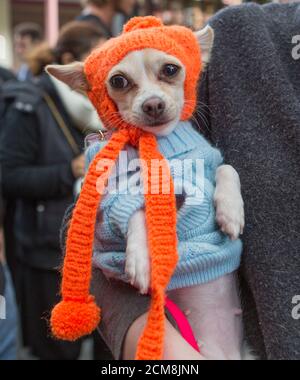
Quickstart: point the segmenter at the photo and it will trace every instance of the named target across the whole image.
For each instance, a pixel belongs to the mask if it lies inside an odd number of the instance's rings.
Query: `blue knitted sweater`
[[[177,217],[177,228],[179,259],[178,265],[169,285],[168,290],[192,286],[208,282],[234,271],[239,267],[242,248],[241,240],[232,241],[219,230],[215,220],[215,211],[213,199],[215,188],[215,181],[216,169],[224,162],[220,152],[209,144],[193,127],[190,122],[180,122],[173,133],[165,137],[158,137],[159,150],[169,162],[174,183],[178,208]],[[121,153],[109,181],[108,188],[99,207],[96,225],[93,262],[94,266],[99,267],[107,276],[116,278],[128,282],[125,272],[125,261],[126,239],[129,219],[138,210],[144,207],[144,197],[140,180],[140,169],[130,163],[138,159],[138,153],[136,149],[127,144],[125,151]],[[97,142],[88,149],[86,155],[87,167],[98,151],[103,148],[105,142]]]

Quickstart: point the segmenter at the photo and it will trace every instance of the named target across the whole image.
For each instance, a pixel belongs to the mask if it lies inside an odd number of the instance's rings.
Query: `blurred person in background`
[[[11,273],[14,284],[16,284],[16,272],[17,262],[16,255],[15,240],[13,236],[13,227],[15,211],[15,207],[16,201],[11,199],[10,202],[6,201],[5,213],[3,213],[3,218],[2,222],[3,226],[5,241],[6,261]],[[18,80],[17,79],[16,76],[10,71],[0,66],[0,134],[1,134],[3,123],[3,119],[5,115],[7,109],[4,98],[4,94],[5,88],[4,84],[9,82],[12,83]],[[0,189],[0,195],[1,193],[1,187]]]
[[[2,67],[0,67],[0,86],[4,83],[10,80],[11,80],[15,79],[15,75],[10,71]],[[0,114],[1,116],[1,112]]]
[[[136,9],[138,5],[138,1],[136,0],[119,0],[118,3],[118,10],[129,17],[130,17],[131,13],[132,15]]]
[[[205,17],[203,12],[201,8],[195,7],[194,6],[192,16],[193,22],[192,20],[193,29],[197,31],[198,30],[202,29],[205,25]]]
[[[77,18],[78,21],[90,22],[97,26],[97,27],[101,29],[104,35],[107,39],[113,36],[112,31],[112,25],[113,19],[116,13],[116,6],[117,0],[110,1],[112,0],[81,0],[81,2],[83,9],[81,14]]]
[[[28,64],[34,77],[34,83],[24,82],[6,88],[4,92],[8,108],[3,121],[0,148],[0,160],[2,168],[3,194],[8,199],[18,199],[14,227],[18,248],[19,271],[18,280],[18,298],[20,305],[24,343],[36,357],[46,360],[57,359],[77,359],[80,352],[81,342],[69,343],[54,340],[49,335],[47,319],[49,312],[58,299],[60,277],[57,268],[61,266],[62,256],[59,246],[59,229],[66,209],[74,200],[73,194],[75,181],[84,175],[84,156],[82,155],[85,133],[92,129],[100,129],[101,124],[98,118],[89,116],[94,113],[90,103],[84,96],[71,91],[67,92],[55,83],[44,71],[46,65],[53,63],[63,64],[84,60],[94,47],[105,40],[102,30],[89,23],[75,21],[66,25],[61,32],[54,50],[43,44],[35,49],[29,57]]]
[[[241,5],[243,1],[244,0],[222,0],[222,3],[226,6],[232,6]]]
[[[124,25],[130,18],[139,14],[138,9],[139,11],[138,1],[136,0],[120,0],[116,2],[116,8],[117,12],[115,16],[114,17],[112,25],[112,31],[114,36],[119,35],[122,31]]]
[[[78,16],[76,20],[81,21],[90,22],[99,27],[103,32],[106,38],[109,38],[119,34],[122,30],[123,26],[128,20],[129,18],[137,13],[137,8],[138,4],[137,0],[80,0],[83,8],[82,13]]]
[[[42,41],[43,37],[41,29],[39,25],[34,23],[22,23],[17,26],[14,30],[14,47],[15,57],[17,61],[17,66],[16,70],[18,79],[24,81],[30,79],[31,75],[30,71],[26,62],[26,58],[29,53]]]
[[[170,4],[171,17],[170,24],[174,24],[183,25],[184,23],[184,15],[183,11],[182,6],[180,3],[176,2],[172,2],[171,6]]]
[[[15,299],[14,290],[9,270],[6,263],[5,256],[5,243],[3,226],[4,220],[4,210],[5,212],[4,201],[0,190],[0,360],[13,360],[17,359],[17,309]],[[9,71],[0,67],[0,92],[4,83],[10,80],[14,80],[15,78],[13,74]],[[0,100],[0,120],[4,111],[2,102]]]
[[[196,7],[191,7],[186,9],[185,12],[185,18],[186,20],[185,25],[196,31],[202,29],[205,25],[205,15],[201,8],[194,6]]]
[[[18,334],[17,314],[17,310],[13,285],[8,267],[7,267],[5,259],[5,244],[3,228],[4,210],[4,204],[1,194],[0,197],[0,360],[17,360],[17,338]]]

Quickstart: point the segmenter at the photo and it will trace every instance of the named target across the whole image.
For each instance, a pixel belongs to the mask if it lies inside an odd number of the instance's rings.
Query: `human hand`
[[[84,154],[81,155],[77,157],[78,158],[73,159],[71,164],[72,172],[73,174],[76,179],[84,176],[85,172],[85,159]]]

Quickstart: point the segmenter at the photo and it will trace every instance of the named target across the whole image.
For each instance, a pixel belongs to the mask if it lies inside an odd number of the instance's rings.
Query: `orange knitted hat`
[[[85,73],[90,86],[89,96],[106,127],[114,131],[109,143],[95,157],[89,168],[78,202],[74,210],[67,238],[66,253],[63,269],[62,290],[62,301],[52,310],[51,321],[52,332],[58,339],[75,340],[92,332],[100,321],[100,311],[89,292],[91,275],[92,256],[96,216],[103,189],[106,186],[112,167],[99,167],[98,163],[105,160],[115,161],[126,144],[130,143],[139,149],[140,158],[147,163],[147,176],[143,173],[148,182],[148,190],[155,183],[159,189],[159,194],[145,193],[145,206],[151,268],[151,302],[147,324],[139,342],[136,359],[143,360],[158,360],[163,358],[165,291],[174,272],[178,260],[176,226],[176,203],[173,182],[169,194],[163,194],[163,180],[160,175],[150,173],[152,159],[160,160],[169,172],[168,164],[158,149],[156,138],[153,134],[146,132],[127,123],[122,119],[115,104],[109,96],[105,84],[110,70],[126,56],[129,52],[149,48],[160,50],[174,56],[182,62],[186,69],[185,92],[185,104],[181,119],[186,120],[192,116],[196,103],[196,88],[201,70],[200,50],[196,39],[191,30],[180,26],[164,26],[158,18],[150,17],[137,17],[130,20],[119,37],[111,39],[89,56],[85,63]],[[102,189],[97,181],[101,175]]]

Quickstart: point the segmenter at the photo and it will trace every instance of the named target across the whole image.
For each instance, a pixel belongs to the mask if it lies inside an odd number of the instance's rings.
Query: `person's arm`
[[[75,179],[72,170],[72,166],[71,162],[67,163],[43,166],[38,166],[37,159],[40,142],[38,120],[34,113],[25,113],[11,107],[8,111],[4,121],[0,152],[0,158],[2,170],[3,192],[4,196],[8,198],[13,197],[19,197],[31,199],[46,199],[60,197],[69,194],[72,190]]]
[[[239,175],[235,169],[229,165],[223,165],[219,163],[216,172],[216,187],[214,197],[214,201],[216,209],[216,220],[222,232],[228,235],[232,240],[236,240],[243,232],[245,224],[244,208],[244,204],[241,192],[241,185]],[[202,76],[198,91],[198,96],[199,100],[197,109],[194,120],[199,128],[201,133],[214,145],[214,140],[211,128],[211,115],[212,109],[209,97],[209,74],[210,66],[208,65]]]

